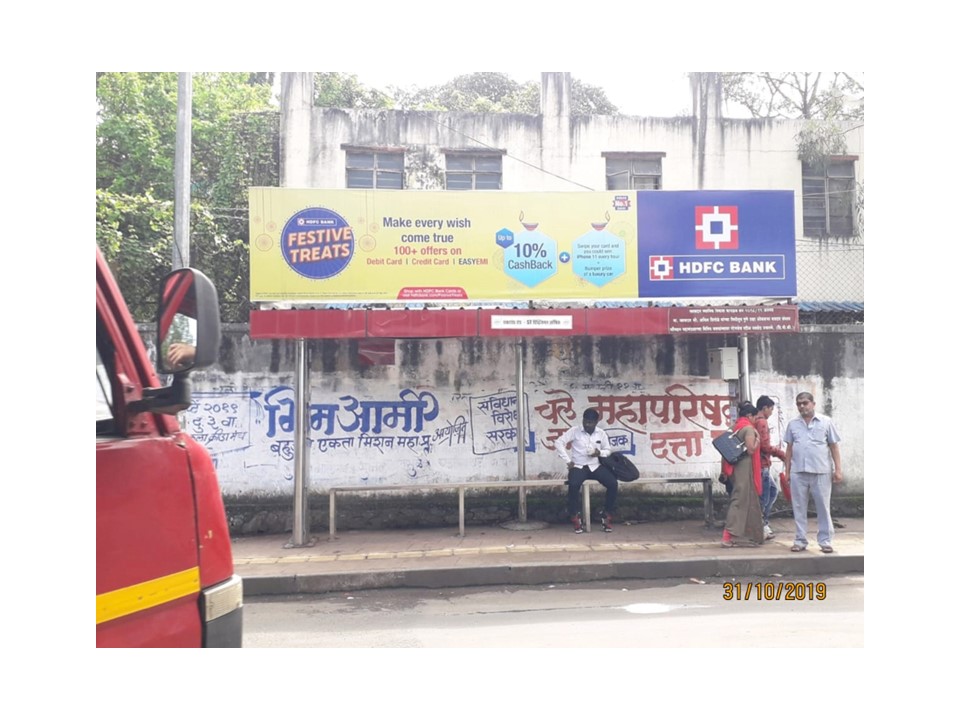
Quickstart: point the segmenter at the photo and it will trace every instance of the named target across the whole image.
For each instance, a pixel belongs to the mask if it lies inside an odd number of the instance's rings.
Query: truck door
[[[115,315],[119,308],[97,284],[97,436],[96,453],[97,581],[97,646],[200,646],[202,629],[197,606],[200,587],[195,506],[187,452],[175,434],[168,433],[153,414],[144,411],[128,418],[127,405],[141,396],[149,370],[140,366],[144,359],[132,352],[121,321]]]

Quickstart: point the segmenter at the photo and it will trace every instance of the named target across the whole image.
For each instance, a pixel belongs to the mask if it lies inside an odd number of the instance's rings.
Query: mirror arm
[[[143,398],[132,402],[128,407],[128,411],[132,416],[143,412],[148,412],[169,415],[174,415],[188,408],[191,404],[192,384],[187,373],[179,373],[174,375],[173,380],[170,386],[157,388],[146,388],[143,393]]]

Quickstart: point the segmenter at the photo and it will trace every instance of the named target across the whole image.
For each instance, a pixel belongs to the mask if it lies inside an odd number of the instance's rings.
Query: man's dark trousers
[[[579,513],[580,503],[580,493],[583,483],[588,479],[597,479],[606,489],[604,507],[604,512],[611,516],[615,513],[618,488],[618,481],[610,469],[601,464],[593,471],[587,466],[569,468],[568,473],[568,513],[571,517]]]

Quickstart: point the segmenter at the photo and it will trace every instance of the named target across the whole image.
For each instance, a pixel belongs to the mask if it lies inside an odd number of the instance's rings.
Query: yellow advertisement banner
[[[256,187],[249,190],[251,301],[304,303],[441,302],[638,298],[638,259],[635,192],[553,192],[533,193],[361,190],[324,190]]]

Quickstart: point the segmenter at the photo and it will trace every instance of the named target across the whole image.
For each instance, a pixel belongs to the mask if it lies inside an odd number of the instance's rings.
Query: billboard
[[[250,299],[255,302],[327,303],[436,302],[451,304],[478,301],[657,299],[675,297],[782,297],[796,295],[792,191],[718,192],[575,192],[531,193],[250,188]]]
[[[639,298],[706,297],[792,297],[796,295],[794,200],[792,191],[638,191],[637,196],[638,245],[640,249]]]

